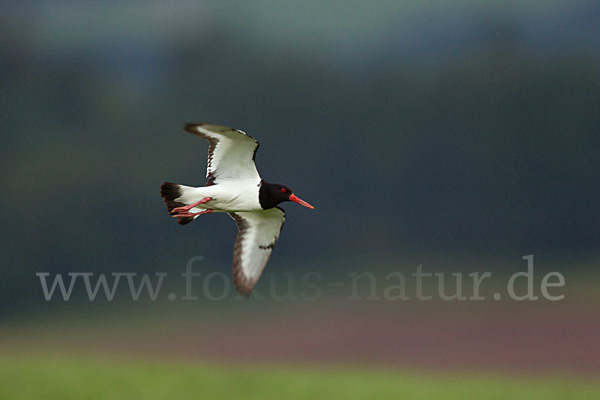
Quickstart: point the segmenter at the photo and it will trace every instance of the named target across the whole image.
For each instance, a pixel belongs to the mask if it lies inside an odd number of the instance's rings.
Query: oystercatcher
[[[277,205],[289,200],[314,210],[313,206],[297,197],[290,188],[284,185],[269,183],[260,177],[254,162],[256,152],[260,143],[249,135],[242,131],[223,126],[201,123],[185,124],[186,131],[207,140],[209,144],[207,171],[207,182],[204,187],[192,187],[166,182],[162,184],[160,192],[170,214],[181,225],[187,224],[202,215],[214,212],[226,212],[236,221],[238,229],[233,251],[233,279],[238,291],[247,297],[258,280],[271,254],[285,219],[285,211]]]

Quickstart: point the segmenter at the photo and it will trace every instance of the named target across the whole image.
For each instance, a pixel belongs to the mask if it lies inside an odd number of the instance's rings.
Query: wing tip
[[[243,272],[241,266],[237,265],[237,269],[234,261],[233,277],[233,281],[237,291],[247,299],[252,291],[258,280],[252,280],[246,277]]]
[[[198,135],[201,131],[197,128],[204,128],[209,131],[211,129],[208,127],[216,128],[220,129],[222,132],[227,131],[233,131],[242,134],[257,143],[257,148],[255,149],[255,153],[259,144],[258,140],[244,131],[239,129],[233,128],[223,125],[214,124],[202,122],[195,122],[189,123],[184,124],[184,130],[190,133]],[[218,129],[215,133],[219,133]]]
[[[184,130],[190,133],[198,133],[197,128],[201,126],[205,125],[205,123],[186,123],[184,126]]]
[[[251,292],[253,288],[253,286],[246,286],[240,283],[235,279],[234,280],[234,284],[238,293],[242,295],[245,299],[248,299]]]

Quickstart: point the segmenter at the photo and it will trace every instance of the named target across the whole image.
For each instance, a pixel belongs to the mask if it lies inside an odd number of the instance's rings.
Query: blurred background
[[[102,387],[69,384],[80,371],[90,371],[81,381],[124,377],[113,394],[135,394],[164,377],[163,365],[174,365],[190,374],[188,383],[176,387],[267,396],[258,382],[282,381],[301,393],[346,393],[328,385],[346,380],[348,395],[418,394],[430,398],[451,398],[469,384],[472,392],[520,393],[527,398],[595,398],[600,389],[587,383],[600,377],[598,266],[600,258],[600,158],[600,3],[591,0],[451,1],[190,1],[158,2],[125,0],[117,1],[4,1],[0,6],[1,207],[0,354],[8,398],[40,398],[15,383],[37,376],[61,398],[102,393]],[[348,301],[348,292],[325,287],[316,301],[258,299],[222,301],[169,302],[164,289],[156,302],[131,301],[123,285],[114,301],[88,300],[82,287],[76,287],[71,301],[45,300],[37,273],[90,272],[96,274],[122,272],[181,274],[191,257],[204,256],[194,271],[230,273],[235,224],[224,215],[207,215],[182,228],[169,219],[158,191],[163,180],[198,186],[204,184],[207,143],[182,131],[185,122],[210,122],[242,129],[261,141],[256,164],[265,179],[286,184],[317,208],[314,213],[288,204],[286,226],[267,269],[284,292],[288,273],[296,280],[313,271],[339,282],[351,272],[371,272],[382,278],[394,271],[412,271],[421,263],[427,271],[492,271],[498,278],[527,268],[521,256],[535,254],[536,286],[547,271],[560,271],[567,279],[562,302]],[[317,365],[328,372],[290,384],[304,373]],[[270,368],[283,365],[293,369],[275,379]],[[260,364],[264,375],[249,375],[245,367]],[[264,276],[256,288],[264,295],[270,292]],[[217,374],[204,365],[223,365]],[[506,279],[497,278],[492,285],[504,286]],[[531,380],[512,383],[514,375]]]

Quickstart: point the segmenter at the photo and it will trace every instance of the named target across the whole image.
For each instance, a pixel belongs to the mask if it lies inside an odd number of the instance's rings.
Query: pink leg
[[[193,208],[199,205],[206,203],[212,199],[211,197],[207,197],[193,204],[185,206],[173,208],[171,211],[171,214],[181,212],[187,212]]]
[[[196,213],[182,212],[183,213],[172,214],[173,219],[174,218],[187,217],[193,217],[199,215],[208,214],[213,212],[213,210],[207,210],[200,212]]]

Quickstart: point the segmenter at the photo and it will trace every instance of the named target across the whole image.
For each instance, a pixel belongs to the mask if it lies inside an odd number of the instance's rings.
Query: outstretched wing
[[[285,212],[279,208],[272,208],[267,210],[228,213],[236,221],[238,228],[238,234],[234,245],[233,266],[233,279],[238,291],[247,297],[258,280],[271,254],[285,220]]]
[[[200,123],[193,123],[185,125],[185,130],[193,134],[208,140],[209,144],[207,171],[207,186],[225,181],[229,179],[250,179],[260,181],[260,177],[256,168],[254,161],[255,153],[259,146],[259,142],[242,131],[223,126]]]

